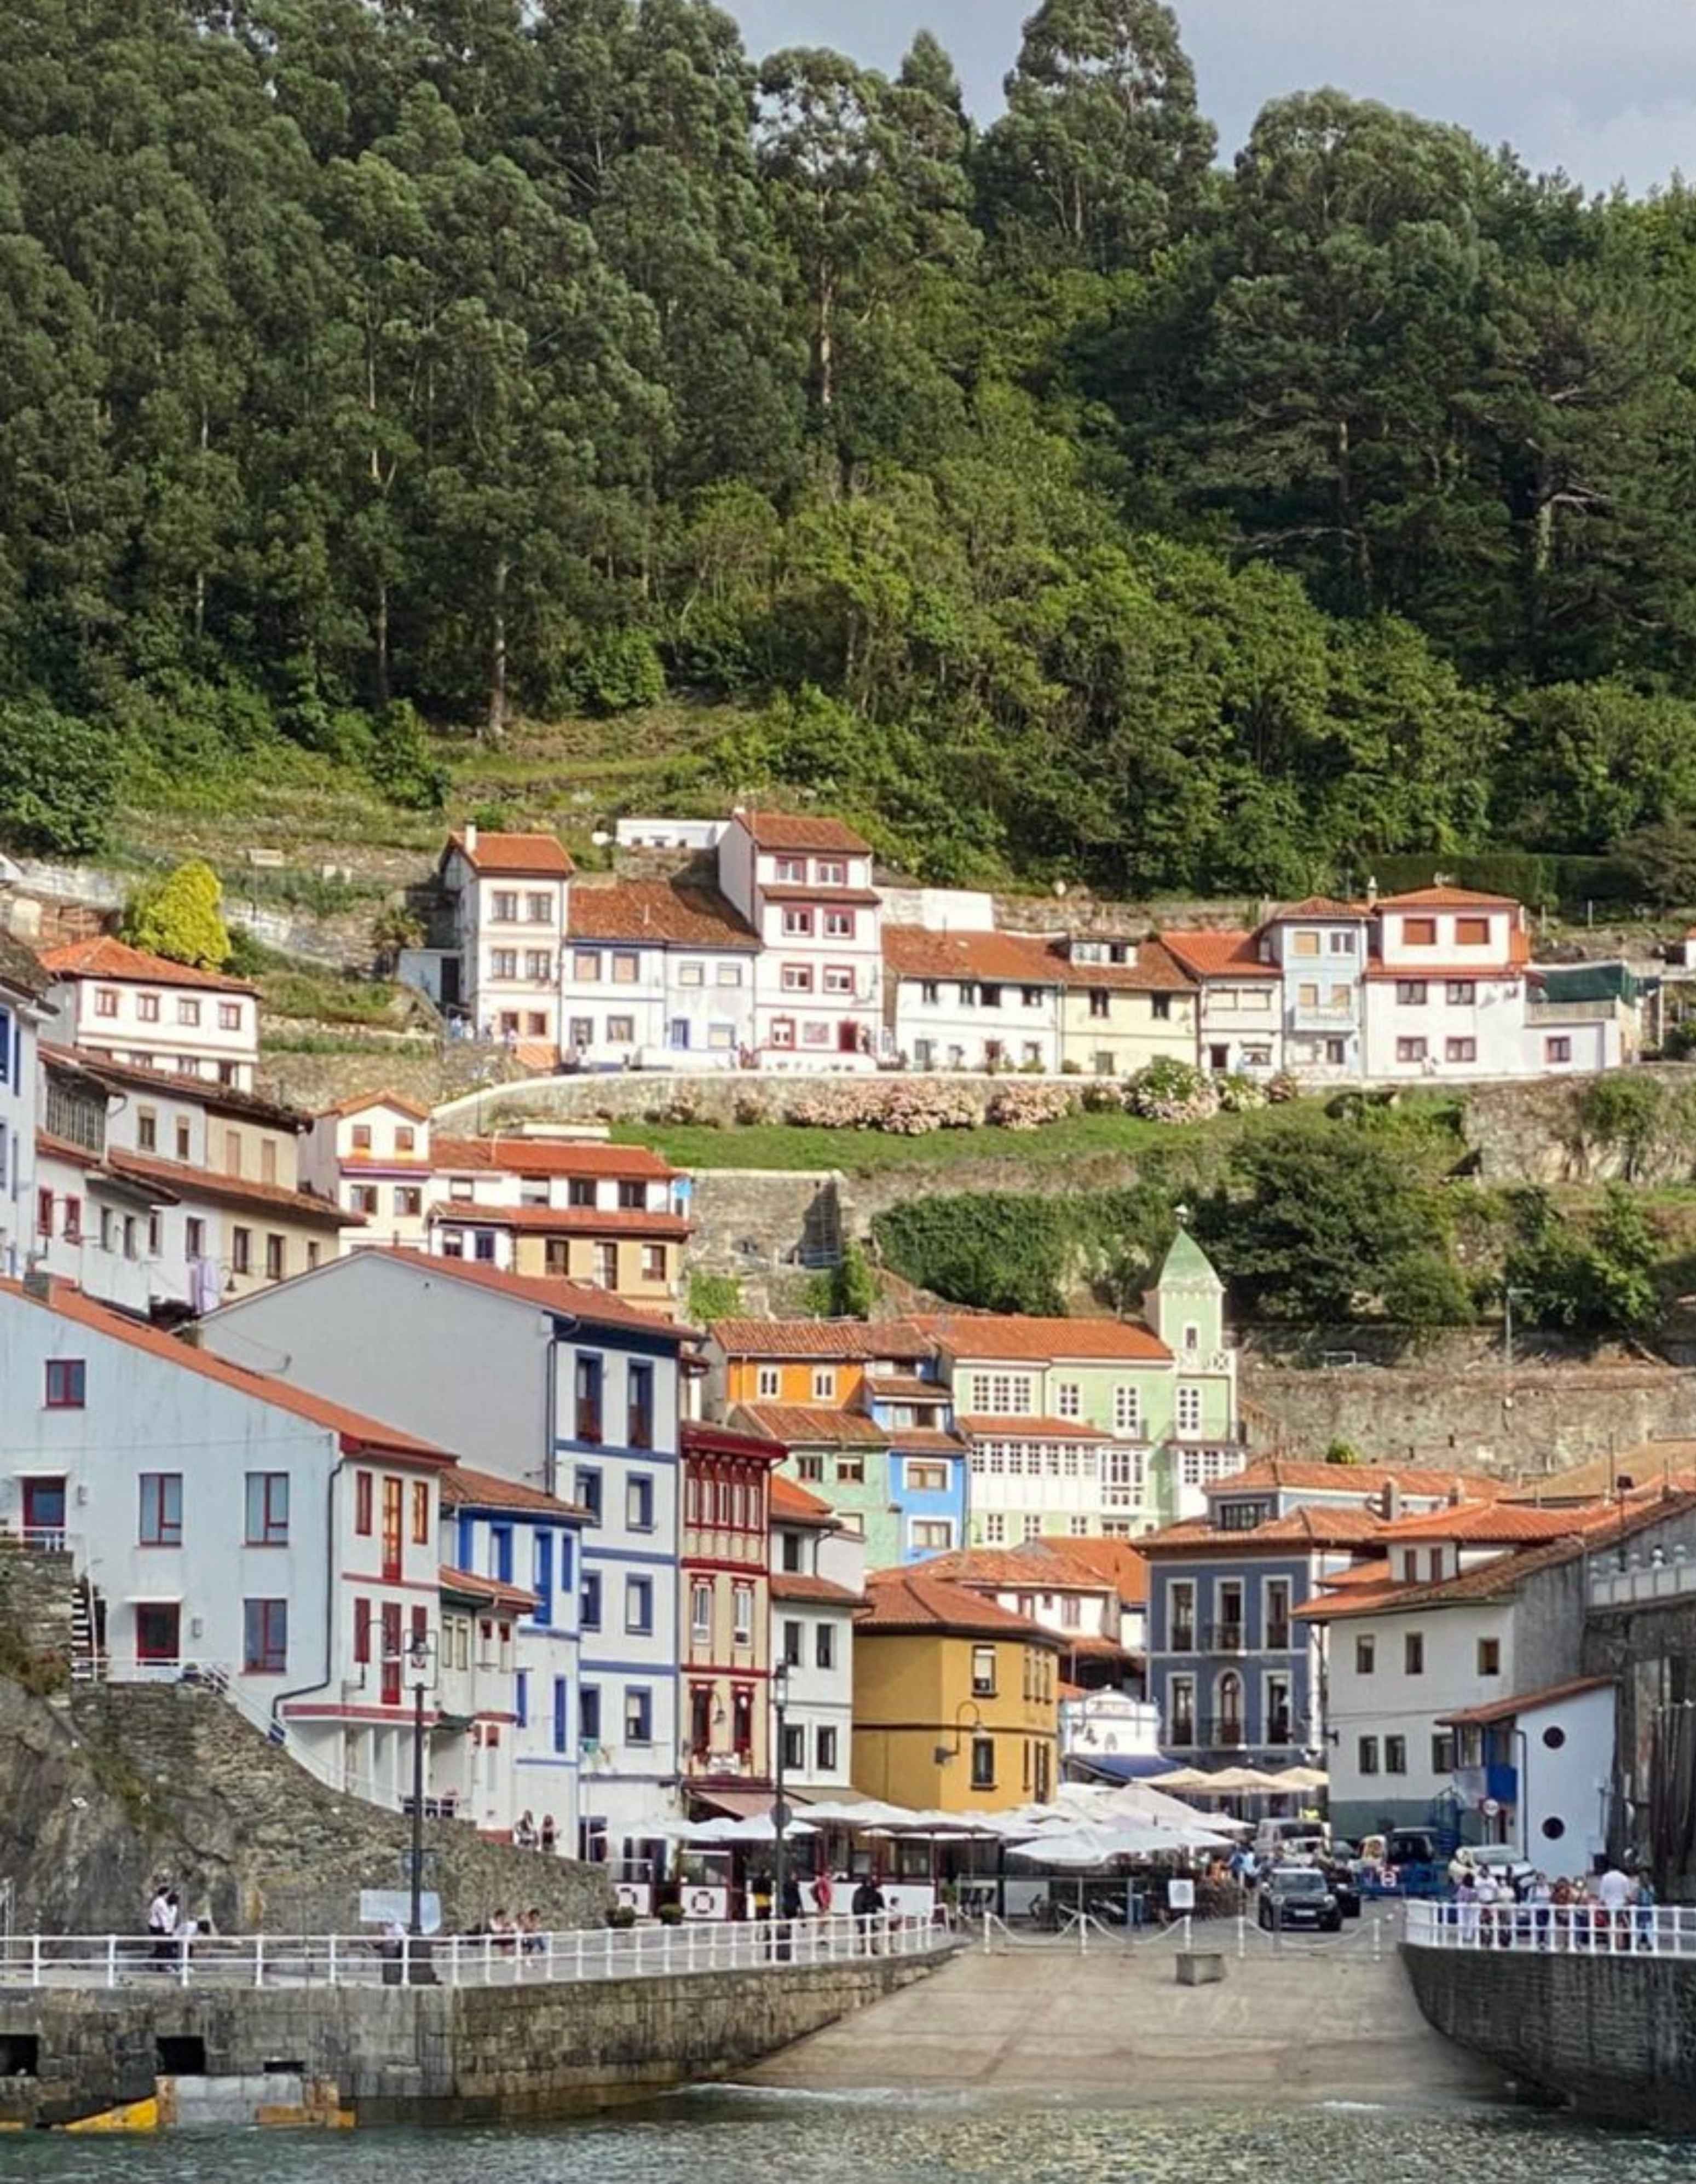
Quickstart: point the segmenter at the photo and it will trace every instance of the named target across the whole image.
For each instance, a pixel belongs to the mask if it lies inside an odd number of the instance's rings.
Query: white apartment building
[[[299,1171],[303,1185],[349,1216],[340,1249],[351,1250],[362,1242],[420,1250],[426,1245],[427,1207],[432,1195],[431,1117],[427,1106],[387,1089],[351,1097],[315,1115],[300,1148]]]
[[[1160,935],[1165,948],[1198,983],[1198,1066],[1212,1074],[1241,1073],[1263,1077],[1285,1067],[1282,974],[1277,964],[1261,954],[1257,934],[1249,932],[1172,928]]]
[[[451,1436],[481,1468],[574,1504],[583,1512],[579,1588],[581,1843],[587,1853],[618,1861],[658,1857],[661,1847],[644,1830],[676,1814],[678,1779],[678,1465],[683,1329],[594,1288],[509,1273],[477,1262],[374,1249],[335,1260],[309,1275],[227,1306],[204,1324],[203,1340],[234,1362],[263,1364],[335,1401],[357,1396],[390,1412],[409,1429]]]
[[[1052,1074],[1060,1067],[1063,965],[1045,940],[992,931],[930,931],[919,927],[888,925],[883,932],[884,994],[887,1047],[916,1070],[1038,1069]]]
[[[404,1653],[416,1641],[429,1646],[438,1616],[438,1480],[455,1459],[440,1446],[265,1373],[237,1368],[162,1330],[108,1310],[68,1284],[33,1274],[25,1284],[0,1283],[0,1378],[15,1418],[27,1423],[0,1475],[0,1528],[36,1546],[68,1549],[86,1591],[92,1651],[113,1680],[177,1680],[188,1671],[216,1685],[321,1779],[393,1807],[410,1786],[411,1702]]]
[[[104,936],[48,949],[40,959],[52,980],[47,1005],[53,1039],[122,1062],[252,1090],[258,1052],[258,994],[248,982],[168,961]]]
[[[725,897],[711,889],[670,882],[628,882],[600,886],[578,883],[572,893],[568,941],[561,959],[561,1018],[566,1057],[586,1067],[725,1068],[734,1067],[755,1045],[755,998],[760,940],[754,928]]]
[[[36,1042],[48,978],[32,950],[0,928],[0,1275],[20,1275],[32,1245],[35,1214],[33,1173],[38,1103]]]
[[[864,1605],[865,1546],[862,1537],[843,1524],[828,1504],[779,1473],[770,1481],[771,1661],[788,1670],[784,1729],[784,1791],[826,1797],[848,1789],[851,1783],[854,1615]]]
[[[453,905],[457,967],[450,976],[444,963],[440,998],[445,1006],[460,1006],[479,1036],[536,1050],[537,1059],[558,1059],[560,956],[566,934],[572,861],[553,835],[488,832],[471,822],[450,838],[440,860],[440,880]]]
[[[1376,947],[1367,976],[1364,1073],[1372,1079],[1500,1078],[1600,1068],[1621,1059],[1617,1049],[1609,1055],[1605,1020],[1562,1022],[1545,1030],[1535,1022],[1528,978],[1530,939],[1524,908],[1513,899],[1435,887],[1381,900],[1375,905]]]
[[[757,935],[762,948],[755,961],[754,1051],[763,1067],[870,1071],[881,1046],[884,1026],[880,899],[873,888],[870,845],[838,819],[773,812],[738,811],[727,828],[717,850],[720,889]]]

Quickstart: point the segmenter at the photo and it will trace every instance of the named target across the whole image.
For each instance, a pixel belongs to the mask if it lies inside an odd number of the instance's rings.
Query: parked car
[[[1259,1925],[1269,1930],[1305,1929],[1332,1932],[1340,1932],[1342,1915],[1337,1896],[1325,1874],[1315,1866],[1279,1865],[1273,1869],[1261,1889],[1258,1913]]]
[[[1319,1867],[1336,1901],[1341,1916],[1345,1919],[1358,1918],[1361,1914],[1361,1891],[1349,1860],[1341,1856],[1334,1846],[1331,1857],[1319,1861]]]

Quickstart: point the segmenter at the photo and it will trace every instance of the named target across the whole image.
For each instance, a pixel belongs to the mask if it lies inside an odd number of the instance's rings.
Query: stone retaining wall
[[[1598,2118],[1679,2131],[1696,2130],[1696,1960],[1640,1956],[1589,1957],[1408,1947],[1402,1953],[1420,2009],[1437,2031],[1494,2064],[1523,2087],[1566,2101]]]
[[[682,2082],[723,2075],[922,1977],[948,1953],[942,1948],[929,1957],[860,1958],[839,1964],[753,1971],[505,1987],[188,1991],[52,1991],[0,1996],[0,2038],[36,2042],[33,2075],[0,2079],[0,2123],[53,2124],[153,2097],[158,2078],[182,2065],[181,2042],[202,2043],[208,2082],[276,2077],[279,2065],[306,2087],[308,2104],[316,2113],[351,2112],[360,2123],[538,2120],[639,2098]]]

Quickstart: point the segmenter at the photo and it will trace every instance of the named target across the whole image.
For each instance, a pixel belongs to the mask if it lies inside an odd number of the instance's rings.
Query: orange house
[[[934,1340],[904,1322],[868,1323],[851,1319],[791,1320],[734,1319],[716,1322],[710,1329],[707,1354],[711,1389],[727,1413],[738,1404],[774,1403],[856,1409],[868,1372],[892,1373],[934,1354]]]

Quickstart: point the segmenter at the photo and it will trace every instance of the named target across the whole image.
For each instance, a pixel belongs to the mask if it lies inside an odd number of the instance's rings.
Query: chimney
[[[1375,907],[1379,893],[1379,888],[1375,875],[1368,878],[1366,885],[1365,898],[1369,908]]]
[[[47,1268],[37,1261],[32,1259],[26,1263],[22,1282],[25,1295],[38,1301],[50,1302],[52,1295],[51,1279]]]
[[[468,856],[475,855],[478,839],[478,827],[475,820],[466,820],[462,830],[463,846]]]
[[[1385,1522],[1392,1524],[1398,1521],[1401,1514],[1401,1496],[1398,1483],[1393,1477],[1386,1480],[1383,1490],[1383,1506]]]

